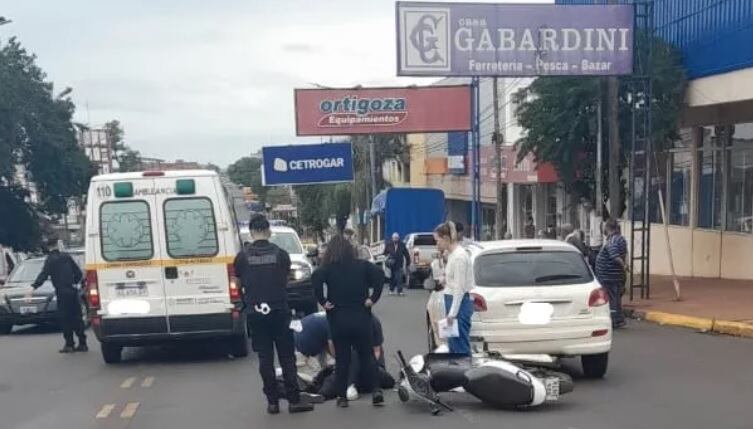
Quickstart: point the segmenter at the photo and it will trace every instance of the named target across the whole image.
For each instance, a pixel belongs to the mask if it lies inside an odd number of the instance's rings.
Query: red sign
[[[534,156],[530,153],[518,163],[517,160],[518,153],[514,146],[504,146],[502,150],[502,165],[501,178],[504,183],[526,184],[543,183],[556,183],[559,179],[555,167],[550,163],[543,163],[537,164],[534,160]],[[480,169],[481,176],[486,179],[494,180],[496,170],[495,165],[496,160],[493,146],[482,146],[480,156],[481,160]]]
[[[296,133],[300,136],[436,132],[471,131],[471,90],[469,86],[434,86],[430,87],[396,88],[330,89],[295,89]]]

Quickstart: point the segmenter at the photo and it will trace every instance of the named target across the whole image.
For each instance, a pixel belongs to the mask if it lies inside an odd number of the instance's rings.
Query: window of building
[[[671,169],[670,186],[669,223],[675,225],[685,226],[689,225],[690,201],[690,197],[692,162],[692,152],[683,151],[681,152],[675,152],[671,154]]]
[[[726,230],[731,231],[749,233],[753,232],[753,122],[743,124],[737,124],[731,130],[731,143],[728,151],[727,170]]]
[[[697,206],[697,224],[698,228],[720,229],[722,225],[723,179],[723,162],[721,149],[724,145],[721,130],[711,127],[703,128],[702,146],[699,152],[698,193]]]

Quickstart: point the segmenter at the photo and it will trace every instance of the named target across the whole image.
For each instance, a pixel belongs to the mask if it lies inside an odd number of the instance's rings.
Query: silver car
[[[54,287],[49,280],[36,290],[30,298],[27,295],[30,287],[41,271],[45,261],[45,257],[33,257],[23,261],[14,268],[5,284],[0,287],[0,335],[6,335],[10,333],[14,325],[39,324],[58,324],[57,301]],[[83,271],[84,257],[84,250],[67,250],[74,260]],[[83,295],[83,288],[79,285],[74,285],[79,289],[81,296],[82,315],[87,315],[86,304]]]

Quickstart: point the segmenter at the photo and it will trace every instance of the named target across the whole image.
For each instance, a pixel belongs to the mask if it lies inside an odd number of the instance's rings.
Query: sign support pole
[[[472,238],[475,240],[480,240],[480,231],[481,217],[480,202],[481,198],[480,191],[480,162],[479,107],[479,77],[473,77],[472,82],[472,143],[471,147],[472,151],[472,197],[471,210]]]

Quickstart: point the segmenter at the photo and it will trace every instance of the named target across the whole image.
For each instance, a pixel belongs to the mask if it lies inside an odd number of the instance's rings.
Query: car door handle
[[[165,278],[168,279],[177,279],[178,277],[178,271],[177,267],[165,267],[164,271],[165,273]]]

